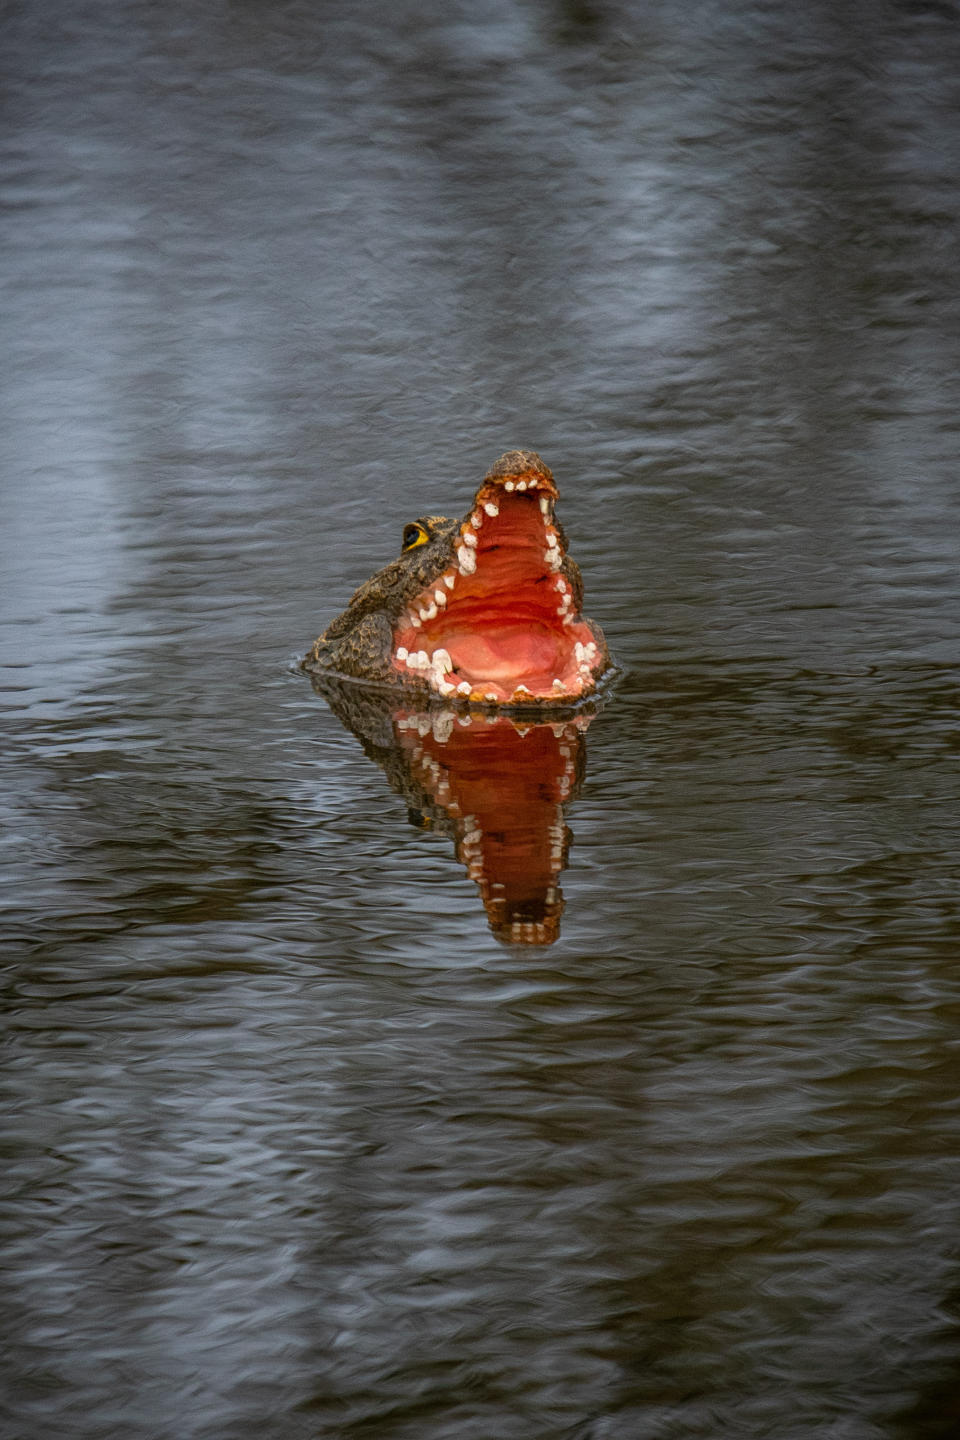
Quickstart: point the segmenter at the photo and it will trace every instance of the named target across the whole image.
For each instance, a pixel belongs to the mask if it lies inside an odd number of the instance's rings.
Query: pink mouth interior
[[[495,517],[478,510],[474,574],[463,573],[454,559],[447,573],[454,578],[452,591],[439,580],[411,608],[416,614],[421,603],[428,605],[442,585],[446,603],[417,627],[402,616],[394,635],[396,669],[410,673],[402,652],[426,654],[428,665],[418,675],[440,693],[478,701],[528,703],[532,700],[576,699],[593,686],[595,672],[602,668],[590,626],[572,618],[573,603],[566,580],[548,562],[547,523],[536,493],[512,494],[491,487],[489,495],[500,511]],[[453,668],[440,678],[429,664],[437,651],[446,651]],[[584,656],[585,646],[593,647],[589,659]]]

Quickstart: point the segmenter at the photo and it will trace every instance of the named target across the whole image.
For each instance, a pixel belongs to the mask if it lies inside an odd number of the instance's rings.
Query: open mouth
[[[394,625],[393,667],[408,681],[418,681],[442,697],[476,703],[523,704],[576,701],[594,689],[608,662],[591,626],[578,616],[573,580],[565,574],[561,539],[552,519],[557,490],[548,476],[532,471],[507,478],[488,478],[477,494],[473,511],[461,524],[454,542],[454,557],[444,573],[406,606]]]

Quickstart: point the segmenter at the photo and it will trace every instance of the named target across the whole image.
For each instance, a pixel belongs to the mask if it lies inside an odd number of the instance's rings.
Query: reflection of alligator
[[[549,944],[557,938],[564,904],[557,880],[565,864],[570,835],[564,820],[564,806],[577,791],[586,766],[585,732],[593,715],[582,712],[535,723],[490,712],[479,714],[440,708],[424,709],[372,689],[315,674],[312,682],[346,727],[356,734],[368,756],[384,770],[393,789],[405,798],[413,824],[451,836],[459,859],[479,888],[493,933],[501,941],[518,944]]]
[[[567,705],[593,693],[612,663],[600,628],[581,616],[582,584],[579,569],[567,554],[565,537],[553,513],[558,492],[550,471],[534,452],[509,451],[496,462],[477,491],[472,508],[461,522],[431,515],[405,526],[402,555],[367,581],[316,642],[302,664],[311,671],[357,678],[444,698],[454,705],[491,704],[518,706]]]

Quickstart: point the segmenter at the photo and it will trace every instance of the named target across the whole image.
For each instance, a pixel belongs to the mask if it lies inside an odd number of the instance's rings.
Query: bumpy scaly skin
[[[341,675],[401,684],[392,664],[393,626],[406,603],[435,581],[448,565],[458,521],[444,517],[426,516],[416,522],[430,531],[432,538],[425,544],[404,553],[370,578],[354,593],[347,608],[327,628],[314,643],[304,663]]]
[[[421,517],[416,523],[429,535],[428,541],[402,553],[357,590],[348,605],[315,642],[302,664],[306,668],[469,703],[534,704],[568,704],[592,693],[611,663],[601,630],[580,614],[583,592],[580,570],[567,553],[565,533],[552,514],[558,492],[550,471],[534,451],[508,451],[494,464],[476,493],[472,507],[462,521],[435,516]],[[556,608],[552,625],[577,648],[577,672],[569,682],[554,681],[553,693],[532,695],[522,683],[512,695],[493,695],[483,682],[451,684],[448,652],[438,646],[434,652],[413,649],[421,632],[444,607],[459,581],[465,591],[480,559],[484,564],[483,523],[489,527],[511,496],[538,497],[543,530],[541,575],[536,576],[536,585],[546,584]],[[526,528],[532,510],[526,506]]]

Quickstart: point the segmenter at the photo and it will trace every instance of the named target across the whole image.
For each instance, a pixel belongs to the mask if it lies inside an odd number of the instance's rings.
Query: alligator
[[[547,946],[558,938],[564,903],[560,882],[572,836],[565,822],[565,810],[580,788],[586,767],[586,733],[598,705],[589,701],[574,714],[552,711],[548,721],[491,709],[481,712],[418,704],[416,697],[345,682],[315,671],[310,680],[344,726],[356,736],[368,757],[383,770],[392,789],[403,798],[412,825],[450,838],[461,863],[477,886],[494,936],[505,944]]]
[[[411,522],[403,530],[402,553],[355,592],[348,606],[319,637],[301,663],[308,670],[438,697],[452,706],[568,707],[594,694],[613,666],[601,628],[581,614],[583,590],[579,568],[568,554],[564,531],[553,515],[558,490],[551,471],[534,451],[512,450],[501,456],[487,473],[462,521],[429,514]]]

